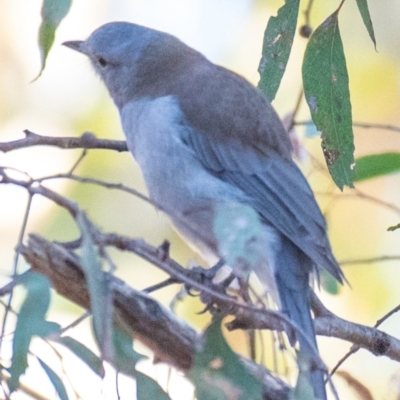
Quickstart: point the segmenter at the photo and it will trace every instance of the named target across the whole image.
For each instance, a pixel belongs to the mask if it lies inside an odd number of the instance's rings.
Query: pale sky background
[[[123,138],[116,111],[103,86],[84,57],[60,45],[65,40],[86,39],[94,29],[109,21],[126,20],[169,32],[200,51],[213,61],[235,70],[257,85],[257,70],[264,31],[268,18],[283,3],[279,1],[221,0],[97,0],[75,1],[68,16],[61,24],[45,70],[40,78],[32,83],[40,68],[39,52],[36,41],[40,18],[41,1],[15,0],[3,3],[0,18],[0,142],[22,138],[24,128],[43,135],[77,136],[88,130],[103,138]],[[378,44],[378,53],[374,50],[353,1],[348,0],[341,11],[340,26],[348,63],[354,120],[400,125],[400,1],[369,2]],[[400,232],[386,233],[387,226],[398,224],[400,215],[374,203],[347,197],[337,198],[318,196],[321,206],[327,214],[332,245],[338,260],[361,258],[400,253],[399,246]],[[196,258],[172,231],[165,219],[148,206],[130,196],[61,181],[51,182],[50,187],[77,201],[103,229],[146,239],[150,244],[158,245],[167,237],[173,241],[172,255],[184,265]],[[321,293],[325,304],[339,315],[352,321],[370,325],[399,303],[400,263],[394,262],[368,265],[347,266],[344,270],[351,284],[337,296]],[[369,388],[377,399],[392,400],[400,390],[399,364],[361,351],[344,364],[343,369],[351,373]],[[22,189],[0,185],[0,269],[5,283],[10,273],[16,244],[27,199]],[[12,166],[37,177],[68,171],[78,157],[80,152],[36,147],[0,155],[0,165]],[[113,154],[98,151],[90,153],[77,172],[82,175],[127,184],[144,191],[139,171],[128,154]],[[66,240],[75,239],[77,232],[73,223],[48,202],[38,198],[34,201],[27,232],[38,232],[51,239]],[[306,41],[297,37],[286,76],[274,105],[282,118],[294,108],[300,88],[300,67]],[[66,356],[66,368],[83,399],[116,399],[112,374],[108,374],[104,383],[90,376],[89,370]],[[356,129],[356,156],[375,152],[400,151],[400,134],[379,130],[364,130]],[[164,275],[136,259],[116,255],[120,275],[135,287],[143,288],[162,279]],[[360,190],[393,204],[399,205],[400,188],[398,175],[356,185]],[[321,352],[329,367],[334,366],[350,347],[348,343],[322,338],[320,342]],[[79,310],[55,296],[49,318],[66,324],[77,317]],[[313,172],[311,162],[301,165],[318,193],[332,191],[333,185],[324,172]],[[207,320],[195,314],[200,310],[199,304],[191,300],[178,307],[178,312],[200,330]],[[316,1],[311,23],[316,27],[337,7],[339,1]],[[33,367],[23,381],[54,399],[51,387]],[[171,386],[176,399],[189,399],[191,388],[174,375]],[[400,317],[394,316],[381,329],[400,338]],[[144,368],[165,384],[167,380],[165,367],[148,365]],[[319,138],[305,140],[305,147],[322,161]],[[90,329],[84,325],[70,332],[87,344],[91,341]],[[132,380],[121,385],[122,398],[132,398]],[[155,295],[167,305],[175,291],[171,288]],[[33,349],[44,357],[54,358],[38,340]],[[356,399],[338,379],[338,387],[346,399]],[[299,119],[309,119],[307,108],[303,103]],[[229,339],[232,346],[237,339],[239,350],[243,351],[244,346],[234,335]],[[17,393],[13,399],[26,399],[25,395]],[[346,188],[345,196],[355,193]]]

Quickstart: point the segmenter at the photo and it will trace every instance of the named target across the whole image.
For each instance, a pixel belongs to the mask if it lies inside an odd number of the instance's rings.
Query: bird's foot
[[[223,261],[221,260],[215,265],[208,269],[197,266],[191,269],[192,277],[203,286],[205,286],[210,290],[199,290],[188,285],[185,286],[187,293],[192,296],[196,296],[198,295],[202,303],[207,306],[198,314],[201,314],[214,309],[213,293],[226,293],[227,289],[235,278],[230,268],[225,266]]]

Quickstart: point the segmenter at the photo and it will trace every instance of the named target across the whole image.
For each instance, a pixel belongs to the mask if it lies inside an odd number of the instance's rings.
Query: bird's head
[[[115,103],[120,107],[127,102],[143,95],[143,86],[156,85],[165,85],[170,70],[180,63],[190,49],[176,38],[168,34],[142,26],[126,22],[112,22],[102,26],[92,33],[86,41],[69,41],[62,44],[85,55],[89,58],[95,70],[105,83]]]

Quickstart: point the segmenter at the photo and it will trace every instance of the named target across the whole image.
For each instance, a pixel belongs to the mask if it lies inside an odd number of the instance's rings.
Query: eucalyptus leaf
[[[389,153],[374,154],[361,157],[356,160],[356,167],[353,181],[357,182],[391,174],[400,172],[400,153],[388,152]]]
[[[279,9],[276,17],[271,17],[268,22],[264,37],[262,55],[258,70],[260,74],[260,81],[258,86],[264,95],[271,101],[275,98],[277,92],[282,78],[285,71],[290,54],[296,30],[299,6],[300,0],[285,0],[285,4]]]
[[[376,50],[376,41],[372,22],[369,11],[367,0],[355,0],[357,1],[357,5],[363,20],[365,26],[373,43],[375,43],[374,44]]]
[[[148,357],[136,352],[133,348],[133,342],[131,337],[130,337],[121,330],[115,327],[114,326],[113,333],[114,357],[112,363],[117,370],[127,375],[132,377],[136,377],[136,366],[137,362]]]
[[[40,274],[28,271],[16,278],[18,283],[23,285],[26,289],[26,296],[19,311],[12,346],[12,353],[10,372],[11,375],[8,383],[11,393],[18,388],[20,376],[25,373],[28,363],[28,353],[32,337],[43,331],[43,327],[46,323],[45,316],[48,310],[50,303],[50,283],[48,279]]]
[[[44,361],[39,358],[37,358],[41,366],[47,375],[49,379],[54,387],[60,400],[68,400],[68,396],[64,385],[61,379]]]
[[[114,356],[113,365],[118,371],[123,373],[136,379],[137,389],[137,400],[170,400],[170,397],[166,394],[158,383],[151,378],[136,370],[136,366],[137,362],[148,357],[136,352],[133,348],[133,342],[131,338],[121,330],[114,328],[113,332]]]
[[[56,342],[61,344],[67,348],[73,353],[81,360],[94,372],[100,377],[104,377],[104,370],[103,366],[102,361],[99,357],[88,348],[84,345],[73,338],[68,336],[64,336],[57,339]]]
[[[247,371],[237,355],[230,349],[223,336],[221,330],[221,318],[215,318],[211,325],[205,331],[203,337],[203,345],[195,354],[193,366],[188,375],[195,386],[197,400],[228,400],[232,399],[243,400],[262,400],[262,385],[256,378]]]
[[[49,52],[54,42],[55,37],[55,33],[59,25],[68,13],[72,2],[72,0],[43,0],[41,15],[42,17],[42,21],[39,30],[39,35],[38,42],[41,55],[41,69],[37,77],[39,77],[44,70]]]
[[[247,277],[251,270],[260,260],[263,250],[260,246],[260,239],[262,232],[261,222],[258,215],[254,209],[246,205],[233,202],[221,202],[216,207],[214,222],[214,233],[218,241],[218,246],[219,252],[226,264],[233,268],[238,276]]]
[[[321,133],[323,151],[328,168],[333,179],[337,186],[342,190],[345,185],[353,187],[352,178],[354,174],[353,170],[355,165],[354,158],[354,149],[352,125],[352,116],[347,68],[338,22],[338,11],[336,11],[318,27],[311,37],[306,50],[302,68],[305,97],[310,109],[312,118],[317,128]]]
[[[317,400],[314,395],[314,391],[310,383],[310,370],[312,366],[309,358],[307,357],[301,352],[297,352],[297,361],[299,369],[299,372],[296,384],[292,390],[290,391],[288,400]]]
[[[96,340],[101,352],[103,359],[109,360],[113,359],[112,328],[113,315],[112,310],[112,300],[108,275],[102,272],[102,265],[97,248],[94,243],[89,223],[84,213],[82,211],[77,217],[77,222],[81,231],[82,239],[81,262],[85,275],[90,298],[91,309],[93,316],[93,327]]]
[[[170,397],[164,391],[158,383],[146,375],[138,371],[136,371],[137,394],[137,400],[170,400]]]

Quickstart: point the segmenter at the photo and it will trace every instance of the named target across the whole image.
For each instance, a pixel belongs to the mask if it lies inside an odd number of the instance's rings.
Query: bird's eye
[[[103,57],[98,57],[98,60],[97,60],[101,67],[103,67],[107,66],[108,63],[107,62]]]

